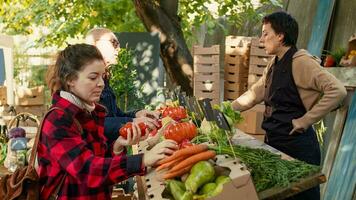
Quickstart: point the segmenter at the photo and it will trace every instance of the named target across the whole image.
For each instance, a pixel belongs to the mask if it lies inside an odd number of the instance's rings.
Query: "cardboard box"
[[[193,54],[196,55],[201,55],[216,54],[220,54],[220,45],[214,45],[210,47],[206,47],[198,46],[197,45],[193,47]]]
[[[6,105],[7,103],[7,88],[4,86],[0,86],[0,105]]]
[[[217,166],[219,172],[220,173],[216,175],[229,175],[232,181],[224,184],[222,192],[218,195],[214,197],[208,198],[211,200],[231,199],[234,197],[238,197],[239,199],[250,200],[258,200],[258,196],[253,183],[250,172],[247,170],[246,166],[242,164],[239,160],[226,155],[217,155],[216,158],[215,163]],[[156,173],[153,169],[148,169],[147,175],[141,178],[144,190],[143,193],[146,195],[144,199],[146,200],[150,199],[157,200],[167,200],[161,196],[164,189],[164,185],[160,180],[161,175]],[[137,197],[138,192],[135,192]],[[144,150],[140,152],[146,152]]]
[[[251,134],[251,136],[262,142],[264,142],[265,134]]]
[[[241,114],[244,119],[244,121],[237,125],[237,128],[249,134],[265,134],[265,132],[261,127],[263,120],[264,116],[263,115],[265,110],[265,106],[260,104],[257,105],[250,109],[241,113]]]

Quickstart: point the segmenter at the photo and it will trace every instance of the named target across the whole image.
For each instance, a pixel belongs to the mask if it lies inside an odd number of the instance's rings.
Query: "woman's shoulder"
[[[72,118],[63,108],[55,107],[51,107],[43,119],[43,128],[47,128],[48,126],[57,127],[64,125],[64,126],[72,124],[69,122],[73,121],[70,119]]]

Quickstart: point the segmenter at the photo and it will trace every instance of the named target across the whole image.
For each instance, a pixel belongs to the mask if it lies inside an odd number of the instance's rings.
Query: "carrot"
[[[181,157],[178,158],[174,160],[170,161],[158,166],[156,169],[156,171],[159,171],[166,168],[169,168],[182,161],[187,158],[181,156]]]
[[[203,160],[207,160],[215,157],[216,154],[215,151],[210,150],[208,151],[202,152],[189,157],[189,158],[186,159],[173,167],[169,172],[172,173],[176,171],[184,168],[188,166],[193,165],[198,162]]]
[[[179,170],[173,172],[169,172],[164,175],[163,178],[167,180],[167,179],[171,179],[176,177],[179,176],[183,175],[189,172],[190,170],[193,166],[194,165],[189,165],[191,166],[186,166],[186,167]]]
[[[182,156],[186,156],[185,157],[190,155],[195,154],[208,150],[208,146],[205,144],[200,144],[198,145],[193,145],[193,146],[182,149],[176,151],[170,156],[159,161],[158,164],[159,165],[161,165],[165,163],[169,162],[178,158]]]

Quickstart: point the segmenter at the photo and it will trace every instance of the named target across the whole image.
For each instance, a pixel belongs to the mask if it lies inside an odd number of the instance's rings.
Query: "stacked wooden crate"
[[[227,36],[225,40],[225,52],[224,75],[224,100],[234,100],[244,93],[247,89],[248,78],[248,74],[249,52],[251,39],[250,37],[236,36]]]
[[[266,54],[265,50],[264,49],[260,44],[259,42],[259,38],[252,38],[251,41],[250,57],[249,62],[249,67],[248,84],[248,88],[249,88],[255,83],[259,80],[262,75],[265,68],[272,57],[272,56]]]
[[[16,88],[15,93],[14,91],[15,97],[15,105],[8,105],[6,101],[7,97],[6,91],[6,87],[0,87],[0,115],[2,119],[5,123],[9,122],[15,115],[24,112],[30,113],[36,116],[40,119],[43,117],[47,110],[47,106],[45,104],[45,100],[44,85],[31,88]]]
[[[220,104],[220,45],[214,45],[210,47],[195,46],[193,47],[194,63],[194,95],[197,99],[201,99],[208,98],[212,100],[211,103],[214,104]]]
[[[3,105],[5,105],[7,102],[7,90],[5,86],[0,86],[0,106]]]
[[[260,79],[266,67],[272,56],[266,54],[265,50],[260,44],[258,38],[251,38],[251,44],[249,60],[248,86],[249,88]],[[246,111],[241,113],[245,120],[240,124],[237,127],[243,131],[251,135],[260,140],[264,140],[264,136],[265,132],[261,127],[263,120],[263,115],[265,108],[264,104],[259,104]]]

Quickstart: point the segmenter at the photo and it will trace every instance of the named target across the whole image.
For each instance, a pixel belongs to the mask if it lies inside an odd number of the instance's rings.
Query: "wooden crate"
[[[224,84],[224,99],[227,100],[234,100],[243,94],[247,89],[247,79],[244,81],[239,83],[235,82],[225,81]]]
[[[197,73],[216,73],[220,72],[220,65],[218,64],[194,64],[194,72]]]
[[[219,73],[215,73],[211,72],[213,73],[194,73],[194,82],[204,81],[205,82],[210,81],[215,82],[219,82],[220,80],[220,75]]]
[[[199,81],[194,83],[194,90],[199,91],[218,91],[220,89],[219,84],[218,82],[206,81]]]
[[[244,93],[244,92],[239,91],[235,91],[225,90],[224,93],[224,99],[227,100],[232,101],[236,99]]]
[[[251,46],[253,46],[257,47],[262,46],[260,42],[259,43],[259,39],[260,38],[255,37],[251,38]]]
[[[227,36],[225,39],[225,54],[236,55],[246,55],[248,56],[251,43],[251,37],[237,36]]]
[[[23,89],[18,89],[15,93],[15,105],[29,106],[34,105],[42,105],[45,103],[44,86],[39,86],[37,87],[36,87],[28,89],[29,88]]]
[[[260,65],[267,66],[267,65],[271,59],[273,57],[269,56],[255,56],[251,55],[249,61],[250,66],[251,64],[254,65]]]
[[[248,77],[248,88],[249,88],[255,83],[263,76],[259,74],[249,74]]]
[[[247,78],[246,81],[241,82],[237,82],[225,81],[224,84],[224,90],[237,91],[243,91],[243,92],[247,90]]]
[[[194,64],[219,64],[219,55],[213,54],[211,55],[194,55]]]
[[[227,72],[237,73],[243,75],[241,76],[247,77],[248,75],[248,67],[244,66],[245,65],[241,65],[230,63],[225,63],[224,67],[224,71]]]
[[[267,56],[265,57],[269,56],[267,55],[264,48],[262,47],[251,46],[250,55],[251,56]]]
[[[261,134],[265,134],[265,132],[261,127],[263,121],[265,106],[260,104],[257,104],[257,105],[250,109],[241,113],[244,119],[244,121],[237,125],[238,128],[243,131],[250,134],[257,134],[257,135]]]
[[[7,103],[7,88],[4,86],[0,86],[0,105],[6,105]]]
[[[266,67],[267,66],[263,65],[250,64],[249,70],[249,74],[253,74],[262,75],[264,71],[266,68]]]
[[[195,45],[197,46],[193,46],[193,55],[201,55],[216,54],[220,54],[220,45],[214,45],[210,47],[205,47],[199,46]]]
[[[194,76],[193,91],[194,95],[197,99],[208,98],[212,99],[214,104],[219,103],[220,97],[220,45],[214,45],[210,47],[195,46],[193,47],[194,67]]]
[[[225,64],[236,64],[242,67],[248,68],[249,62],[249,57],[245,55],[237,55],[229,54],[225,54],[225,58],[224,60]]]
[[[47,111],[48,109],[49,108],[45,105],[41,105],[23,106],[17,105],[13,107],[18,115],[18,113],[20,113],[27,112],[25,113],[30,113],[40,118],[41,116],[42,118]],[[15,113],[11,112],[10,111],[10,106],[8,105],[3,105],[5,106],[0,106],[0,115],[6,116],[11,115],[15,115]]]
[[[225,71],[224,75],[224,79],[225,81],[238,82],[238,83],[245,82],[245,79],[246,81],[248,77],[247,72],[245,73],[239,73],[239,71],[235,72],[237,71],[233,72]]]

